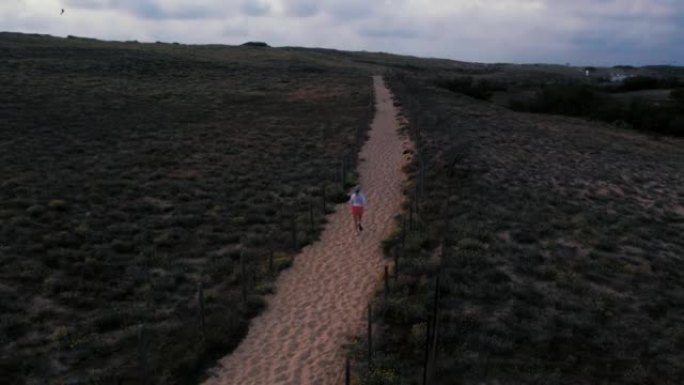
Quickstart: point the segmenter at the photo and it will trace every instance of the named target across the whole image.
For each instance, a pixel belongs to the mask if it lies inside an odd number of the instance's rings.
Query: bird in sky
[[[60,15],[63,15],[65,11],[62,7]]]

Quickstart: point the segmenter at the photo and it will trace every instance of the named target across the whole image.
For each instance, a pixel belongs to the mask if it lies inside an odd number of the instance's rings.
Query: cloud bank
[[[275,46],[318,46],[341,49],[381,51],[482,62],[540,62],[603,65],[626,64],[684,64],[684,0],[487,0],[192,0],[1,0],[0,5],[0,30],[98,37],[103,39],[238,44],[248,40],[261,40]],[[58,15],[63,7],[66,11],[64,15]]]

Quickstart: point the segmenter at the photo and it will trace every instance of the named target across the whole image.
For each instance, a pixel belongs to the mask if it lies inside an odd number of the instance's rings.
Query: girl
[[[360,186],[355,186],[354,192],[351,196],[349,203],[351,204],[351,212],[353,217],[355,229],[356,227],[360,231],[364,230],[361,223],[364,209],[366,203],[366,199],[364,195],[361,191]]]

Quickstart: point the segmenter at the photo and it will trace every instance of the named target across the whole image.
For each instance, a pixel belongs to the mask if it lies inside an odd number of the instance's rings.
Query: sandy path
[[[380,244],[389,234],[394,223],[392,219],[400,210],[403,159],[402,149],[409,144],[397,133],[396,110],[380,76],[373,77],[377,110],[370,133],[370,138],[362,148],[359,169],[362,185],[368,200],[368,206],[364,219],[364,231],[357,234],[353,227],[351,216],[346,205],[338,205],[318,242],[305,248],[295,259],[295,264],[278,277],[276,294],[268,300],[268,310],[251,322],[247,336],[233,353],[220,360],[220,366],[213,371],[214,376],[205,382],[206,385],[341,384],[344,364],[342,346],[354,336],[362,333],[365,323],[364,316],[366,307],[384,264]]]

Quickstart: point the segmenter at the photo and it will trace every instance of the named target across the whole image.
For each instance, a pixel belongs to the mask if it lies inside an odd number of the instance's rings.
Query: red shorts
[[[351,208],[352,214],[362,215],[364,210],[364,207],[362,206],[352,206]]]

